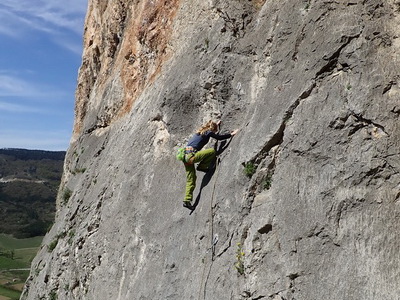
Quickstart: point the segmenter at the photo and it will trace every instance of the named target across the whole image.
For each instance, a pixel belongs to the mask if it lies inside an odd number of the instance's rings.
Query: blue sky
[[[77,82],[78,70],[81,63],[83,26],[87,7],[87,0],[1,0],[0,5],[0,148],[19,148],[49,150],[67,150],[72,131],[74,112],[74,95]]]

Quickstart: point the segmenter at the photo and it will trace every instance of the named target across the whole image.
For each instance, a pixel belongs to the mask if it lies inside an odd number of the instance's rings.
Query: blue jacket
[[[198,151],[200,151],[209,141],[210,137],[212,137],[218,140],[224,140],[229,138],[233,135],[229,134],[220,135],[215,133],[211,131],[208,131],[201,135],[197,133],[192,136],[188,142],[187,146],[190,146],[194,148]]]

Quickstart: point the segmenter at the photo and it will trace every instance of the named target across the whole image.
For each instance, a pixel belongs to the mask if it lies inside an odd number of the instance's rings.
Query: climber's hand
[[[237,129],[231,132],[231,134],[232,136],[236,135],[239,130],[240,129]]]

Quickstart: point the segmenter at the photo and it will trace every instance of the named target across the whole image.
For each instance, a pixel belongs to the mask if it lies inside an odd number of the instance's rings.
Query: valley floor
[[[37,237],[26,239],[17,239],[8,235],[0,234],[0,300],[10,300],[19,299],[26,280],[29,275],[31,262],[37,252],[43,238],[44,237]]]

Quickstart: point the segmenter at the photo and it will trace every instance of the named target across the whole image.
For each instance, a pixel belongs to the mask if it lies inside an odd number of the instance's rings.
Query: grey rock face
[[[108,1],[106,5],[91,0],[87,21],[84,58],[77,93],[77,111],[74,135],[66,160],[63,183],[60,189],[57,218],[34,262],[22,299],[51,299],[52,294],[61,299],[269,299],[277,300],[312,299],[398,299],[400,274],[398,269],[400,241],[399,200],[399,111],[399,4],[397,0],[341,1],[183,1]],[[184,167],[175,160],[175,152],[205,120],[218,117],[223,121],[222,130],[241,128],[220,156],[215,172],[211,178],[199,174],[195,196],[201,196],[193,214],[182,207],[185,183]],[[244,164],[257,167],[250,178],[243,173]],[[70,199],[62,196],[66,188],[72,191]]]

